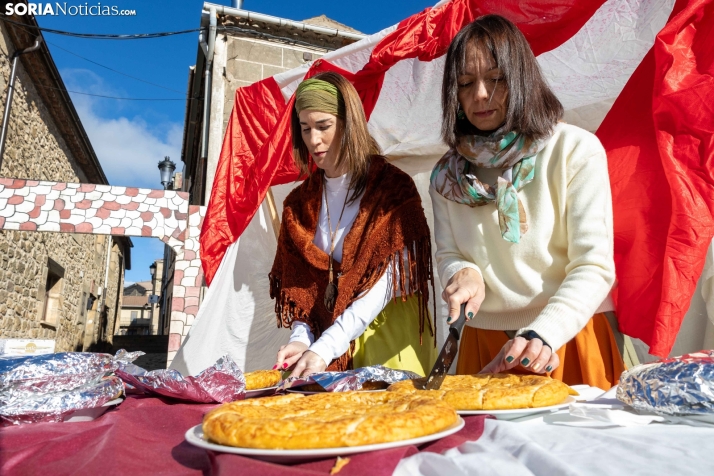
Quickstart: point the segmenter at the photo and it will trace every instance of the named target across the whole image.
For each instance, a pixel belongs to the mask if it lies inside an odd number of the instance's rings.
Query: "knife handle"
[[[461,305],[459,318],[450,326],[449,331],[455,338],[457,340],[459,340],[463,328],[466,321],[465,309],[466,303],[461,304]]]

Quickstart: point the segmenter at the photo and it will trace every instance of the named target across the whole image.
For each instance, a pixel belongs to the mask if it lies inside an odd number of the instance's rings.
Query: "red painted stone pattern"
[[[169,342],[168,351],[170,352],[174,351],[178,351],[182,342],[181,341],[181,335],[173,333],[174,334],[170,334],[169,338]]]
[[[85,223],[80,223],[75,226],[75,232],[80,233],[91,233],[95,230],[94,229],[91,223],[89,223],[83,222]]]

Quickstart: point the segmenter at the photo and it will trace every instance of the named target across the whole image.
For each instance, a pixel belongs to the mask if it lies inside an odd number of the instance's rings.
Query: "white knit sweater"
[[[485,285],[485,298],[478,313],[467,325],[484,329],[500,330],[535,331],[555,350],[571,340],[587,323],[594,313],[614,309],[609,294],[614,282],[612,208],[606,154],[598,139],[592,134],[575,126],[559,123],[546,147],[536,157],[535,179],[517,192],[527,215],[528,230],[517,244],[506,241],[501,236],[495,204],[472,208],[446,199],[430,188],[435,220],[436,261],[441,282],[444,287],[456,272],[467,267],[477,269],[483,277]]]

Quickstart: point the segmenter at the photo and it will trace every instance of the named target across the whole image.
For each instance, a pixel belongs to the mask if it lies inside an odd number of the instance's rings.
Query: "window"
[[[132,321],[136,321],[138,318],[138,311],[131,311],[131,319]]]
[[[42,322],[51,325],[56,326],[59,320],[59,315],[61,307],[61,297],[64,273],[64,268],[54,261],[48,258],[48,268],[45,286],[44,301],[44,306],[42,316]]]

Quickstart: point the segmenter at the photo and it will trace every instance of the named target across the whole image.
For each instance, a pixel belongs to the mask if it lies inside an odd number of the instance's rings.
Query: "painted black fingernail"
[[[510,363],[514,360],[514,357],[512,356],[508,356],[506,359],[507,362]]]
[[[521,365],[526,366],[530,363],[530,360],[527,358],[525,358],[521,360]]]
[[[469,312],[468,314],[468,318],[471,319],[474,317],[474,313],[473,312]]]
[[[453,319],[449,316],[447,319],[447,324],[451,324],[452,320]]]
[[[553,371],[552,370],[552,365],[551,367],[550,365],[546,367],[546,371],[549,372]]]

